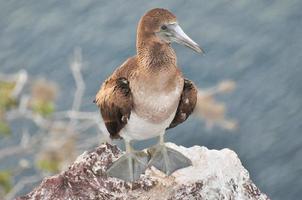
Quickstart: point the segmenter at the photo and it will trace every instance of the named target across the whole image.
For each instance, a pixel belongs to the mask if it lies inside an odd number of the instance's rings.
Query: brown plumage
[[[184,86],[183,90],[179,103],[175,116],[169,127],[167,129],[173,128],[182,123],[190,116],[194,109],[196,105],[197,99],[197,93],[198,91],[193,82],[187,79],[185,79],[184,82]]]
[[[95,102],[98,106],[104,122],[107,129],[110,134],[110,138],[120,138],[119,132],[126,124],[129,118],[130,118],[131,110],[133,107],[133,102],[132,95],[130,89],[128,80],[131,66],[135,65],[130,61],[134,59],[128,59],[124,64],[113,73],[113,75],[106,80],[99,91],[96,96]]]
[[[177,26],[176,18],[172,13],[164,9],[157,8],[147,12],[140,20],[137,30],[137,40],[136,45],[137,51],[137,55],[126,60],[103,84],[96,96],[95,101],[99,108],[105,125],[112,138],[125,137],[121,131],[125,128],[131,117],[135,112],[135,118],[139,118],[151,124],[160,124],[169,120],[171,115],[173,115],[171,119],[163,129],[163,132],[167,127],[172,128],[185,121],[193,111],[196,103],[197,90],[192,82],[184,79],[181,72],[177,66],[177,61],[175,51],[170,47],[169,35],[165,34],[165,26]],[[184,38],[184,45],[188,46],[194,50],[199,52],[200,49],[196,43],[188,41],[186,45]],[[132,130],[135,125],[134,121],[126,131]]]

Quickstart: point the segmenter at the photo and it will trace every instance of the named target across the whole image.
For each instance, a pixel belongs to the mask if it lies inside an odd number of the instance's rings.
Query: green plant
[[[53,173],[59,172],[59,162],[55,160],[42,159],[37,161],[36,166],[41,170]]]
[[[6,194],[7,193],[11,190],[12,186],[11,180],[12,176],[12,173],[8,170],[2,170],[4,171],[0,171],[0,186],[3,190]]]

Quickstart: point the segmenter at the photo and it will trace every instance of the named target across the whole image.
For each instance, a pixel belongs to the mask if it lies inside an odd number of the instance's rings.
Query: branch
[[[76,85],[76,90],[72,107],[72,111],[79,111],[83,95],[85,88],[85,83],[82,76],[81,72],[82,64],[82,55],[81,50],[80,48],[76,48],[74,51],[74,56],[73,60],[70,65],[70,68],[72,72]],[[70,125],[74,125],[76,122],[75,118],[70,120]]]

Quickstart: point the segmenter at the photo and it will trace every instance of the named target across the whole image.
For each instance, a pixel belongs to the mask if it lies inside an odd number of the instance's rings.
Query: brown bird
[[[164,135],[166,129],[172,128],[185,121],[193,111],[195,107],[197,99],[197,90],[195,86],[191,81],[184,78],[180,70],[177,66],[177,60],[176,55],[170,44],[174,42],[184,45],[200,53],[204,51],[196,43],[185,34],[179,25],[174,15],[166,9],[157,8],[149,11],[140,19],[137,30],[136,55],[128,59],[104,82],[96,96],[95,102],[100,109],[103,132],[109,134],[111,138],[124,138],[126,149],[126,154],[113,163],[113,164],[107,171],[107,175],[130,181],[138,179],[148,166],[154,166],[169,175],[177,169],[186,167],[191,165],[191,161],[179,152],[165,146],[164,141]],[[131,146],[130,142],[136,140],[144,140],[154,137],[160,137],[158,144],[148,150],[149,154],[133,150]]]

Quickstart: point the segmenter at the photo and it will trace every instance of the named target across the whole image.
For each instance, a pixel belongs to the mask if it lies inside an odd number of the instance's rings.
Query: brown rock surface
[[[269,198],[258,189],[249,178],[249,173],[245,170],[236,154],[227,148],[219,151],[215,150],[209,150],[204,147],[195,146],[190,148],[180,147],[170,143],[167,145],[181,152],[192,160],[193,166],[176,171],[170,176],[166,176],[155,168],[149,169],[146,172],[139,180],[133,183],[125,182],[115,178],[107,177],[105,171],[122,153],[117,147],[109,144],[102,145],[91,152],[85,152],[66,170],[55,176],[45,178],[40,185],[27,195],[17,198],[18,200],[47,199],[96,199],[105,200],[109,199],[124,200],[140,199],[157,200],[166,199],[173,200],[216,199],[244,200],[247,199],[264,200]]]

